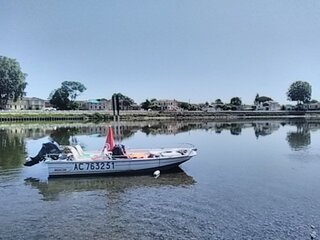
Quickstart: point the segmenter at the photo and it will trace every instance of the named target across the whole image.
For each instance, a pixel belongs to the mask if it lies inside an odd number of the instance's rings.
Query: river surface
[[[153,175],[112,177],[90,177],[49,179],[45,164],[41,163],[32,167],[23,167],[25,156],[36,155],[43,143],[53,139],[61,144],[79,144],[89,151],[103,148],[109,123],[21,124],[0,124],[0,239],[311,239],[311,235],[319,239],[320,226],[320,121],[292,120],[224,122],[121,122],[117,134],[124,145],[131,148],[167,147],[176,146],[182,143],[193,143],[198,149],[198,155],[182,165],[181,170],[171,173],[161,173],[160,177],[154,179]]]

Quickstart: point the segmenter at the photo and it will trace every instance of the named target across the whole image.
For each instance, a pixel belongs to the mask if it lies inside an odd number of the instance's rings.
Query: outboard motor
[[[30,157],[31,160],[24,163],[24,166],[32,166],[40,162],[41,161],[45,160],[47,154],[48,155],[54,160],[58,159],[59,158],[59,154],[61,154],[61,150],[59,149],[57,145],[52,142],[47,142],[49,143],[44,143],[38,154],[34,157]]]
[[[126,154],[125,147],[124,145],[120,144],[116,144],[112,150],[112,156],[115,158],[128,158]]]

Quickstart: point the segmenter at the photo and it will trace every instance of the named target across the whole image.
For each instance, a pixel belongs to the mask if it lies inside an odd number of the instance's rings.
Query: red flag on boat
[[[110,126],[108,130],[108,132],[106,140],[106,146],[108,151],[112,151],[115,145],[115,143],[113,134],[113,130],[111,126]]]

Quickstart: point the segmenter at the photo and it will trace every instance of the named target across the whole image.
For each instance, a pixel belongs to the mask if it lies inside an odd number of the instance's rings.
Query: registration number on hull
[[[81,163],[75,163],[74,166],[73,170],[76,171],[88,171],[101,170],[105,170],[114,169],[115,167],[115,166],[114,162],[93,162],[91,163],[87,162]]]

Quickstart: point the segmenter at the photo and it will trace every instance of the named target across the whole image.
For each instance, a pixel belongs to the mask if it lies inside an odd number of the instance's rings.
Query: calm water
[[[56,125],[50,124],[0,125],[0,239],[7,239],[310,239],[312,234],[320,234],[320,121],[286,120],[282,121],[214,122],[182,122],[168,123],[164,122],[122,123],[120,130],[122,143],[130,148],[175,146],[181,143],[192,143],[198,147],[198,156],[181,165],[181,172],[162,174],[157,180],[151,176],[76,178],[48,179],[45,164],[40,164],[28,168],[22,166],[26,155],[36,155],[42,144],[50,139],[55,140],[61,144],[80,144],[88,150],[100,149],[103,145],[108,124],[72,124]]]

